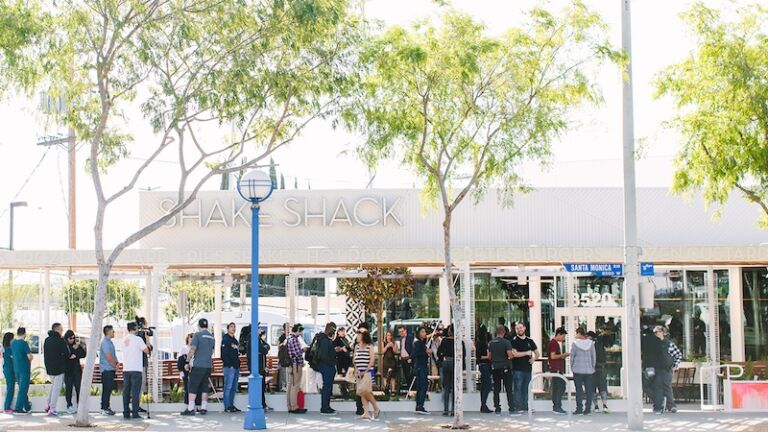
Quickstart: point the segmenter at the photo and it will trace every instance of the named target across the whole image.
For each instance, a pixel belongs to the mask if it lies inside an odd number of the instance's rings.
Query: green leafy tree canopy
[[[211,283],[203,281],[187,280],[182,280],[171,283],[167,290],[173,302],[167,303],[163,306],[163,311],[166,318],[169,322],[177,318],[182,318],[186,324],[193,324],[200,314],[213,311],[215,304],[215,288]]]
[[[687,59],[664,70],[657,79],[658,96],[670,96],[678,113],[670,123],[682,133],[681,147],[676,157],[673,192],[685,193],[701,189],[708,204],[725,204],[731,192],[737,190],[762,209],[761,227],[768,227],[768,54],[768,8],[757,4],[739,9],[736,21],[726,21],[719,11],[707,7],[702,3],[695,3],[682,17],[698,39],[697,47]]]
[[[9,82],[15,83],[26,89],[35,83],[41,74],[41,65],[36,61],[36,57],[40,50],[43,38],[50,29],[50,21],[48,15],[43,12],[38,2],[33,0],[0,0],[0,91],[5,90]]]
[[[106,317],[122,320],[132,320],[143,303],[141,291],[137,282],[112,279],[107,286],[107,300]],[[86,313],[90,315],[94,313],[94,297],[97,280],[70,280],[62,289],[61,296],[65,313],[70,316],[74,313]]]

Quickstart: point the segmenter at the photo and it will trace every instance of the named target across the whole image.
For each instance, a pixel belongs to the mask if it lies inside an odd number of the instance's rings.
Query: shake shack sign
[[[274,227],[296,228],[303,227],[357,227],[361,228],[382,227],[403,227],[403,220],[401,215],[402,197],[394,195],[324,196],[320,193],[292,195],[285,191],[276,191],[270,199],[261,205],[260,226],[265,228]],[[204,228],[217,228],[231,229],[250,226],[251,206],[234,193],[202,193],[199,197],[180,214],[176,215],[166,224],[165,229]],[[160,215],[165,214],[177,203],[170,195],[165,197],[142,198],[142,219],[146,216],[144,206],[150,202],[157,206],[149,212]]]

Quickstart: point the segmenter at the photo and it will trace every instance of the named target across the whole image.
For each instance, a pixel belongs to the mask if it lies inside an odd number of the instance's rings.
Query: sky
[[[12,96],[0,102],[0,246],[7,246],[8,203],[17,200],[27,201],[29,206],[16,209],[15,249],[65,249],[67,245],[67,154],[63,148],[37,146],[40,137],[59,132],[55,126],[49,125],[37,110],[38,100]],[[665,67],[685,59],[696,44],[678,16],[693,3],[687,0],[634,0],[632,10],[635,134],[643,155],[637,162],[637,184],[641,187],[668,187],[671,183],[674,156],[678,148],[679,136],[663,124],[674,114],[669,100],[654,98],[654,80]],[[615,67],[606,66],[599,72],[598,81],[604,100],[599,108],[581,110],[574,114],[574,129],[553,145],[554,158],[546,169],[529,163],[521,167],[522,176],[534,187],[620,187],[622,183],[621,100],[621,79]],[[301,189],[311,184],[312,189],[357,189],[366,187],[371,175],[365,165],[356,159],[352,150],[363,138],[332,128],[329,122],[317,121],[309,126],[297,140],[273,155],[279,171],[286,177],[286,188],[292,189],[295,177]],[[556,12],[567,3],[563,0],[540,2],[529,0],[454,0],[450,4],[486,25],[490,34],[497,34],[520,23],[525,11],[539,3]],[[406,26],[416,20],[438,16],[439,8],[432,0],[368,0],[365,6],[366,16],[382,20],[386,25]],[[77,205],[78,213],[78,248],[92,249],[95,202],[92,184],[84,170],[85,148],[78,151]],[[112,209],[106,229],[107,243],[117,240],[137,225],[137,193],[132,193]],[[410,188],[419,186],[419,181],[394,160],[379,166],[372,184],[373,188]],[[587,6],[600,14],[609,27],[609,37],[616,47],[620,46],[621,0],[583,0]],[[174,164],[162,159],[138,182],[138,187],[165,190],[175,188],[165,172]],[[110,171],[107,177],[108,186],[115,188],[128,179],[142,153],[134,151],[133,157]],[[153,139],[145,124],[140,121],[131,124],[131,130],[139,141]],[[718,7],[727,1],[711,0],[706,3]],[[205,189],[218,189],[217,180],[209,183]]]

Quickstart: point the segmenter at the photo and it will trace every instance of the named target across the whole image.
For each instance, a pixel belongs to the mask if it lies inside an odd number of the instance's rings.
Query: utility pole
[[[627,422],[629,430],[643,430],[643,426],[640,328],[639,317],[639,280],[637,228],[637,209],[634,152],[634,129],[632,67],[631,38],[631,19],[630,0],[622,0],[622,47],[629,60],[623,79],[623,97],[622,101],[623,115],[622,128],[623,134],[624,208],[624,308],[626,325],[623,339],[626,380],[624,388],[627,400]]]
[[[67,150],[68,156],[68,248],[74,251],[77,247],[76,234],[76,220],[77,222],[76,201],[76,134],[73,128],[68,127],[68,131],[67,136],[43,136],[37,144],[44,146],[63,145]],[[47,93],[40,94],[40,109],[48,114],[53,112],[60,113],[67,109],[66,102],[61,96],[56,101]]]
[[[68,187],[68,220],[69,224],[68,231],[68,245],[69,249],[74,250],[77,248],[76,239],[76,167],[76,135],[74,130],[70,127],[68,130],[68,170],[69,174]]]

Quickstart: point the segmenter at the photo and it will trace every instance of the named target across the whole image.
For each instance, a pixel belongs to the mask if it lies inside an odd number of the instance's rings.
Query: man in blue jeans
[[[530,338],[526,336],[526,326],[519,322],[515,327],[516,336],[511,341],[513,351],[512,356],[513,387],[514,391],[513,402],[514,406],[512,415],[519,415],[521,412],[528,411],[528,388],[531,378],[533,364],[539,356],[536,343]]]
[[[112,392],[116,387],[115,382],[116,369],[118,365],[115,347],[112,341],[115,334],[113,326],[108,325],[103,328],[104,337],[100,345],[99,358],[100,371],[102,380],[101,411],[103,415],[111,416],[115,414],[110,405],[110,399]]]
[[[321,394],[321,408],[320,413],[324,415],[332,415],[337,412],[330,407],[330,402],[334,380],[336,375],[336,353],[333,340],[336,333],[336,326],[334,322],[330,322],[326,325],[324,333],[319,333],[316,341],[317,345],[317,356],[319,372],[322,374],[323,384]]]
[[[235,337],[236,331],[236,327],[235,323],[231,322],[227,325],[227,332],[223,337],[221,341],[221,356],[223,364],[224,384],[223,397],[224,411],[234,413],[242,411],[234,406],[234,398],[238,383],[240,362],[239,357],[239,340]]]

